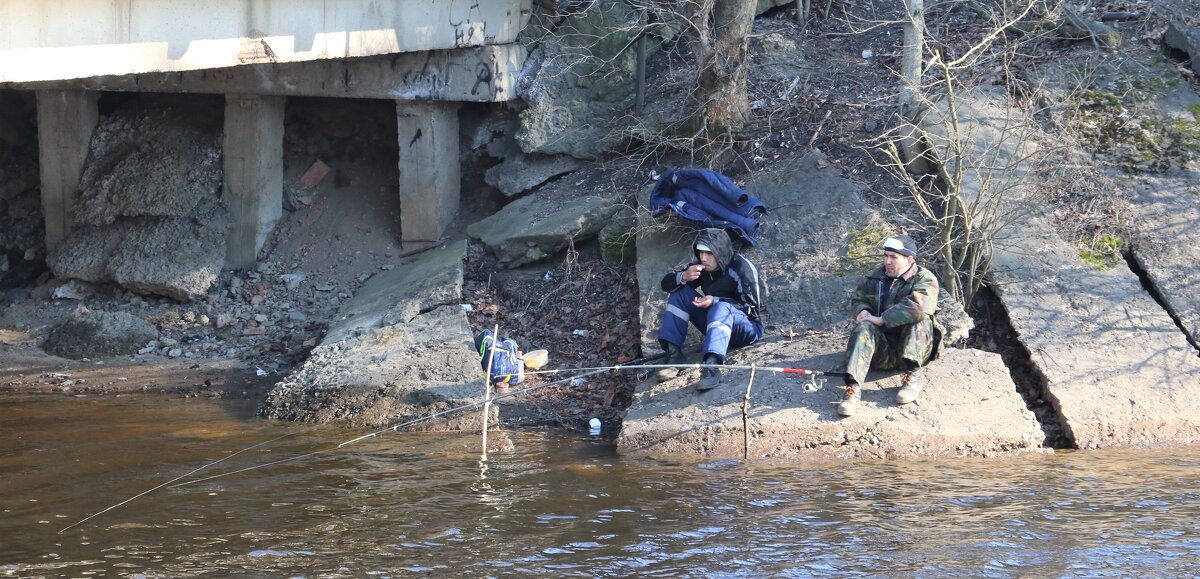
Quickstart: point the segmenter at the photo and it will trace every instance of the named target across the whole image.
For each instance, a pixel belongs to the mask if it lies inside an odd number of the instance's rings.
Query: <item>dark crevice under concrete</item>
[[[999,298],[990,288],[984,287],[977,294],[971,308],[975,326],[968,338],[968,346],[1000,355],[1028,409],[1035,415],[1045,435],[1043,446],[1058,449],[1077,449],[1073,434],[1063,420],[1059,411],[1058,402],[1048,391],[1047,379],[1033,362],[1029,350],[1019,341],[1017,332],[1012,326],[1008,312]]]
[[[1129,268],[1138,278],[1143,288],[1170,317],[1190,345],[1197,351],[1197,355],[1200,355],[1200,346],[1184,326],[1182,320],[1166,300],[1161,291],[1151,278],[1139,259],[1135,250],[1125,251],[1123,256]]]

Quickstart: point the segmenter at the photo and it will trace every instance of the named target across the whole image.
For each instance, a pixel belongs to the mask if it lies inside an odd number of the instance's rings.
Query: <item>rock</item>
[[[1129,205],[1129,217],[1136,228],[1138,241],[1120,240],[1158,293],[1155,299],[1162,301],[1193,343],[1200,343],[1200,271],[1193,265],[1200,260],[1200,230],[1194,226],[1200,219],[1200,209],[1195,202],[1200,190],[1200,98],[1186,82],[1146,82],[1140,78],[1169,79],[1176,66],[1161,55],[1132,52],[1111,58],[1082,76],[1066,67],[1044,67],[1042,82],[1056,102],[1071,103],[1077,94],[1092,94],[1109,104],[1102,117],[1083,119],[1069,108],[1054,109],[1054,118],[1073,134],[1087,134],[1083,144],[1101,159],[1118,161],[1109,170],[1116,178],[1112,181]],[[1100,125],[1101,134],[1088,133],[1083,123]],[[1121,89],[1130,77],[1138,79],[1135,90]],[[1166,6],[1176,8],[1188,2],[1183,0]],[[1099,138],[1110,132],[1112,143]],[[1113,130],[1113,126],[1130,127],[1134,130]],[[1192,3],[1200,8],[1199,0]]]
[[[926,394],[907,407],[897,407],[893,401],[901,381],[897,373],[870,373],[858,414],[845,420],[837,416],[837,404],[843,396],[839,378],[831,378],[813,392],[806,391],[804,380],[785,374],[758,372],[753,385],[749,417],[749,457],[776,460],[980,456],[1002,456],[1042,452],[1043,433],[1033,413],[1026,409],[1000,356],[975,350],[950,349],[926,369]],[[749,372],[726,370],[723,385],[701,396],[673,381],[661,384],[641,384],[625,419],[616,445],[621,454],[660,456],[702,456],[712,459],[742,459],[745,439],[742,426],[742,409]],[[758,346],[752,357],[760,361],[785,360],[788,366],[823,369],[839,366],[845,341],[837,336]],[[953,385],[954,396],[935,396],[935,385]],[[737,364],[749,362],[739,355]]]
[[[279,275],[279,279],[284,282],[286,289],[290,291],[296,290],[307,278],[307,274],[303,273],[291,273],[287,274]]]
[[[11,288],[4,291],[3,301],[7,304],[16,304],[24,301],[32,297],[32,293],[29,289],[23,288]]]
[[[223,111],[220,104],[196,101],[185,110],[177,108],[168,99],[141,97],[101,118],[94,131],[90,146],[89,160],[81,172],[79,197],[74,206],[73,219],[76,224],[96,227],[110,225],[120,218],[136,217],[185,218],[191,215],[197,204],[204,199],[217,200],[222,186],[222,147],[221,142]]]
[[[53,290],[51,297],[55,299],[61,299],[82,300],[95,295],[95,287],[91,284],[75,280],[70,280]]]
[[[597,233],[618,208],[606,199],[586,196],[568,200],[559,207],[547,213],[543,203],[535,196],[529,196],[508,204],[499,212],[467,227],[469,235],[482,241],[497,256],[500,267],[512,268],[543,259],[567,247],[571,242],[586,239]]]
[[[235,318],[231,315],[226,313],[217,313],[215,321],[215,326],[217,329],[221,329],[227,326],[233,322]]]
[[[202,326],[208,326],[211,321],[208,315],[201,314],[197,319],[197,323]]]
[[[174,108],[168,98],[141,97],[100,120],[91,142],[90,153],[80,181],[80,195],[73,212],[75,228],[46,260],[57,277],[100,283],[115,282],[132,291],[157,294],[185,301],[204,295],[223,265],[230,220],[220,200],[222,174],[220,141],[222,112],[219,106],[191,106],[185,111]]]
[[[256,326],[252,327],[247,327],[242,330],[241,333],[242,336],[261,336],[266,335],[267,332],[265,328],[260,326]]]
[[[226,238],[230,224],[226,210],[215,200],[203,200],[196,205],[194,215],[184,218],[128,218],[104,227],[78,227],[48,257],[47,263],[58,277],[100,283],[115,282],[132,291],[162,295],[183,301],[194,299],[204,294],[215,280],[224,264]]]
[[[518,87],[521,97],[530,106],[520,113],[521,127],[516,136],[525,153],[567,154],[580,159],[593,159],[620,142],[620,136],[610,129],[610,122],[628,115],[628,103],[634,90],[633,75],[636,62],[636,50],[627,49],[640,27],[638,13],[624,2],[596,3],[586,10],[572,11],[558,22],[535,20],[522,32],[522,41],[530,50],[530,59]],[[673,37],[677,27],[667,22],[650,28],[648,56],[657,52],[662,43]],[[554,34],[545,34],[552,27]]]
[[[406,322],[378,327],[366,327],[335,342],[326,341],[314,349],[303,365],[278,384],[268,395],[260,409],[260,415],[268,418],[320,423],[338,421],[361,427],[376,427],[416,418],[460,405],[479,396],[481,384],[478,356],[473,350],[471,330],[464,312],[456,305],[437,307]],[[479,412],[449,414],[446,418],[414,425],[414,430],[435,430],[480,429]]]
[[[422,312],[443,304],[456,304],[462,301],[463,265],[467,250],[467,241],[461,240],[441,248],[419,254],[396,270],[375,275],[364,285],[355,298],[344,305],[335,317],[337,322],[331,325],[321,344],[335,343],[364,328],[388,326],[407,322]]]
[[[1144,289],[1138,275],[1123,265],[1103,270],[1082,260],[1079,250],[1059,237],[1052,219],[1035,199],[1036,184],[1022,171],[1008,170],[1013,181],[1004,185],[1004,202],[1010,212],[1020,216],[995,240],[992,279],[1021,343],[1032,355],[1030,361],[1044,379],[1044,396],[1053,403],[1065,437],[1079,448],[1192,444],[1200,434],[1200,358],[1170,315]],[[992,173],[996,158],[1023,159],[1026,153],[1003,135],[1020,113],[1007,107],[1003,90],[962,93],[958,103],[961,125],[975,137],[966,153],[964,167],[970,173]],[[977,194],[982,178],[976,176],[965,181],[964,194]],[[1187,293],[1183,297],[1194,301],[1196,289],[1183,286],[1162,286]],[[1175,222],[1189,215],[1161,215],[1165,222]],[[1173,269],[1167,275],[1180,275]]]
[[[580,162],[568,156],[560,156],[524,155],[518,150],[516,154],[507,158],[501,163],[488,169],[485,173],[486,182],[511,197],[539,186],[549,180],[575,170],[580,167]]]
[[[298,310],[289,310],[287,314],[287,318],[291,321],[296,322],[303,322],[308,321],[308,316],[302,312]]]
[[[178,341],[172,338],[164,337],[158,340],[158,345],[165,347],[170,347],[178,344]]]
[[[183,352],[181,348],[172,348],[167,353],[168,357],[173,358],[177,358],[181,356]]]
[[[76,309],[68,319],[52,331],[42,346],[47,353],[66,358],[77,359],[133,354],[149,341],[157,337],[157,330],[149,323],[127,313],[91,311],[81,306]]]
[[[1194,18],[1196,14],[1200,14],[1200,3],[1195,0],[1183,0],[1178,2],[1164,2],[1162,6],[1156,5],[1156,12],[1167,22],[1168,26],[1163,38],[1163,43],[1172,48],[1188,55],[1193,72],[1200,74],[1200,21]]]
[[[314,286],[315,291],[328,292],[332,291],[337,287],[333,284],[329,283],[319,283]]]
[[[269,319],[267,315],[263,314],[256,314],[253,319],[257,322],[261,324],[267,322],[268,318]]]
[[[617,263],[636,264],[636,243],[635,236],[636,216],[633,210],[627,207],[620,207],[612,219],[599,231],[598,238],[600,243],[602,259],[610,263]]]

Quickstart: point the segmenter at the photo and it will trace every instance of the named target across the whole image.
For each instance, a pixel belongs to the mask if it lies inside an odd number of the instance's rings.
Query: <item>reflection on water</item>
[[[808,575],[839,574],[949,576],[1193,575],[1200,561],[1200,451],[1080,452],[1012,459],[763,465],[653,461],[617,457],[606,445],[552,435],[513,433],[516,452],[492,455],[485,469],[479,464],[477,435],[391,433],[309,458],[184,486],[162,488],[59,535],[59,529],[215,460],[223,461],[190,478],[215,475],[332,447],[358,434],[254,421],[251,408],[214,401],[125,396],[101,398],[5,398],[0,428],[0,576],[176,576],[250,574],[271,576],[464,575]]]

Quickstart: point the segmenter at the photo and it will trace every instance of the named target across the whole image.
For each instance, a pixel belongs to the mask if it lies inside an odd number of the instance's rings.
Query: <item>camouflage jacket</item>
[[[885,327],[894,328],[915,323],[927,316],[932,316],[936,313],[939,290],[939,284],[934,274],[925,268],[914,265],[916,272],[908,281],[902,278],[888,278],[881,267],[868,275],[858,287],[852,299],[852,318],[864,310],[883,318]]]

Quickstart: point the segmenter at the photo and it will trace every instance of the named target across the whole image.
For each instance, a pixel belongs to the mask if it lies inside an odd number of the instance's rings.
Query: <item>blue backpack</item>
[[[520,357],[518,344],[510,338],[505,338],[497,341],[491,329],[480,332],[475,338],[474,343],[476,351],[481,356],[481,370],[487,372],[490,357],[494,356],[491,369],[492,380],[494,385],[507,384],[519,384],[523,379],[523,365]]]

